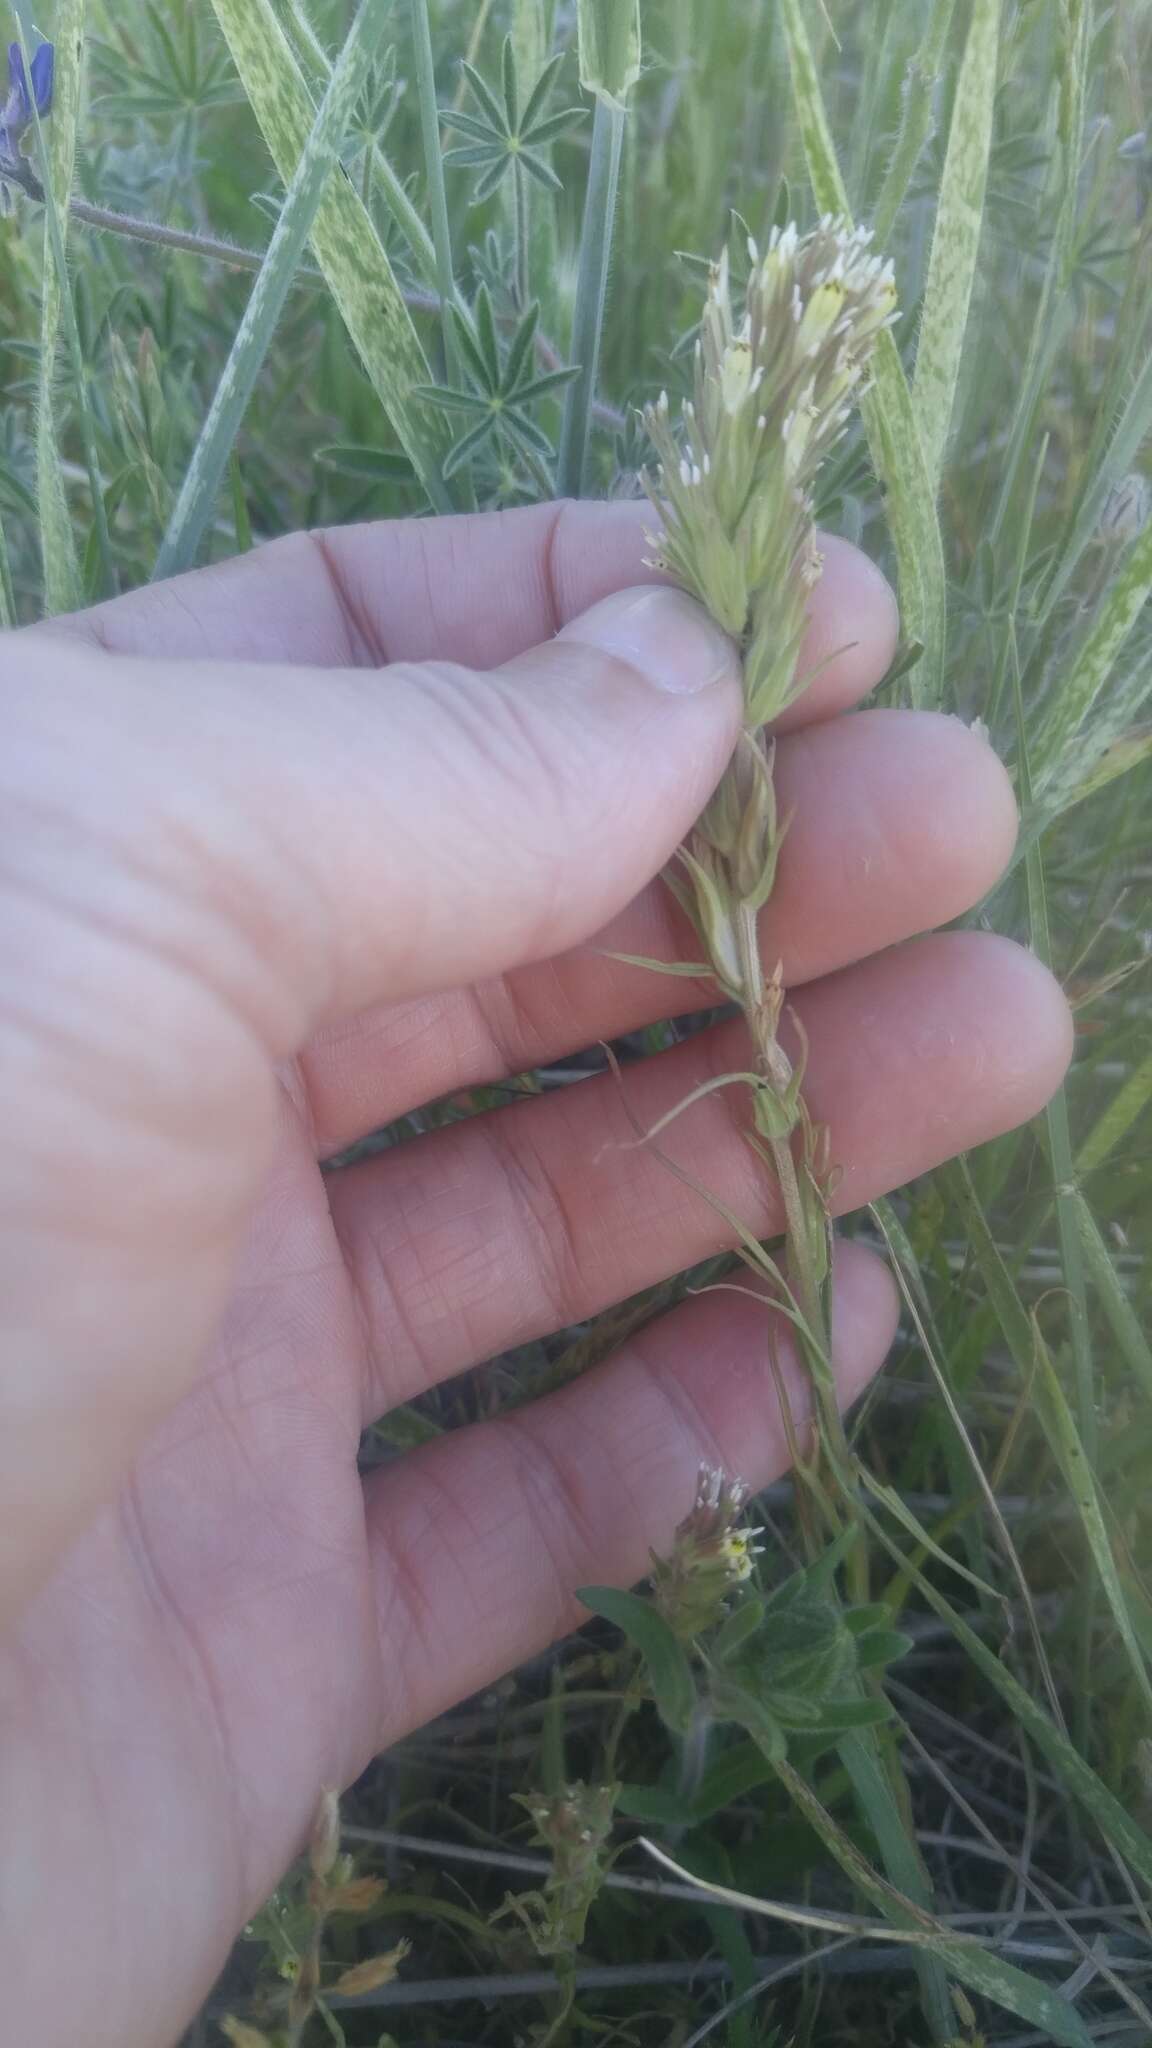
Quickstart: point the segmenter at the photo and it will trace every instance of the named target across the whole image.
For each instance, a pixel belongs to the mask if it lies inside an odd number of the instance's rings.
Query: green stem
[[[156,581],[190,567],[213,512],[232,448],[314,220],[349,120],[362,90],[390,0],[362,0],[292,178],[286,199],[195,448],[153,572]]]
[[[516,293],[518,306],[522,312],[527,308],[530,288],[530,256],[528,216],[529,212],[525,173],[519,161],[513,164],[512,188],[513,192]]]
[[[0,522],[0,631],[14,627],[16,620],[15,596],[11,575],[10,560],[2,522]]]
[[[563,418],[558,465],[558,490],[563,496],[579,496],[584,482],[591,416],[597,380],[625,119],[624,110],[598,97],[595,110],[590,163],[582,227],[571,349],[572,360],[579,364],[579,373],[568,387]]]
[[[44,211],[63,315],[68,352],[74,379],[78,422],[91,495],[93,523],[100,563],[102,595],[114,595],[116,584],[104,496],[101,488],[94,427],[88,397],[83,350],[66,261],[64,239],[56,198],[52,189],[47,144],[33,93],[30,101],[38,163],[44,190]],[[31,76],[31,60],[20,14],[15,15],[15,24],[26,75]],[[50,364],[44,374],[51,375]]]
[[[458,346],[451,315],[455,294],[454,270],[440,135],[440,112],[436,96],[434,60],[427,0],[410,0],[414,47],[417,95],[419,103],[427,187],[431,213],[437,285],[441,302],[441,317],[446,368],[451,384],[461,383]]]

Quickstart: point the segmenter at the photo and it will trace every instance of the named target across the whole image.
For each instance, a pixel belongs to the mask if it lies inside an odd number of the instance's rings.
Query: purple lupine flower
[[[13,163],[18,162],[20,141],[33,119],[33,107],[42,118],[48,114],[52,105],[54,74],[54,46],[49,42],[41,43],[32,57],[30,66],[26,69],[20,45],[13,41],[8,50],[9,91],[0,113],[0,159]]]

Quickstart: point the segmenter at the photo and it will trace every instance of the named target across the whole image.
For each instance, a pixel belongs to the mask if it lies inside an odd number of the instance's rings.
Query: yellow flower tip
[[[797,334],[797,348],[802,357],[816,354],[830,335],[842,312],[846,295],[845,287],[841,279],[829,279],[814,288],[803,311]]]
[[[731,342],[725,350],[720,373],[720,390],[721,402],[726,413],[733,417],[739,413],[753,389],[756,372],[752,347],[749,341],[741,338]]]

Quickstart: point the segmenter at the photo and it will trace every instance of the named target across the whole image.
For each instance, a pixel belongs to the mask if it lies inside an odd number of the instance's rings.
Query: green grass
[[[1063,1093],[1040,1123],[902,1191],[852,1227],[890,1245],[906,1296],[901,1336],[889,1367],[853,1419],[852,1446],[867,1474],[851,1597],[883,1604],[914,1644],[890,1676],[899,1720],[772,1763],[763,1725],[699,1727],[676,1659],[647,1631],[673,1732],[639,1701],[637,1653],[606,1620],[382,1758],[344,1804],[350,1847],[392,1880],[362,1935],[329,1936],[342,1964],[408,1937],[400,1983],[314,2020],[307,2039],[424,2044],[603,2041],[767,2045],[1152,2040],[1152,1932],[1137,1904],[1152,1891],[1152,1611],[1149,1552],[1152,1065],[1147,1054],[1152,528],[1138,487],[1152,411],[1151,151],[1143,131],[1152,11],[1143,1],[833,0],[827,10],[791,0],[640,0],[644,66],[620,113],[581,89],[572,9],[537,0],[383,7],[366,87],[308,142],[351,18],[349,0],[58,0],[42,31],[84,37],[82,69],[62,63],[58,108],[29,155],[28,190],[0,226],[0,618],[26,619],[149,580],[166,543],[209,560],[300,525],[547,497],[561,468],[591,496],[627,488],[642,454],[632,409],[662,387],[685,388],[700,280],[680,252],[715,253],[737,209],[753,233],[834,207],[884,221],[903,308],[858,427],[825,476],[821,518],[877,555],[899,584],[909,651],[886,695],[984,719],[1016,779],[1026,819],[1019,861],[978,918],[1037,947],[1070,989],[1081,1024],[1076,1061]],[[625,1785],[613,1842],[647,1832],[715,1892],[689,1894],[634,1848],[578,1901],[583,1940],[558,1976],[536,1929],[493,1912],[549,1873],[517,1796],[605,1773],[606,1752]],[[599,374],[542,393],[520,439],[484,438],[469,461],[450,459],[464,412],[419,394],[460,383],[482,283],[505,341],[521,324],[524,276],[542,308],[538,371],[599,351]],[[543,141],[546,178],[511,172],[474,204],[478,169],[438,160],[436,106],[477,110],[459,90],[465,55],[498,92],[507,35],[521,108],[549,54],[568,50],[550,107],[588,109]],[[373,1431],[378,1456],[583,1370],[677,1288],[479,1371]],[[283,1954],[284,1913],[260,1921],[195,2037],[206,2044]],[[761,1504],[777,1560],[800,1545],[793,1487],[782,1481]],[[303,156],[262,299],[220,244],[262,254]],[[159,250],[139,222],[178,228],[185,248]],[[785,1909],[768,1919],[729,1894]],[[344,170],[322,174],[336,136]]]

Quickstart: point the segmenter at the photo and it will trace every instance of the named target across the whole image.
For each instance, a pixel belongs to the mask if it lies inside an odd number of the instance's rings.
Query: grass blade
[[[877,1731],[846,1732],[836,1746],[860,1811],[872,1831],[887,1877],[917,1907],[927,1912],[931,1904],[931,1886],[914,1837],[900,1809],[882,1761],[882,1740]],[[946,1969],[940,1957],[928,1948],[916,1953],[915,1964],[924,2016],[936,2041],[946,2044],[954,2035],[954,2010],[948,1988]]]
[[[80,606],[84,592],[61,469],[55,421],[55,372],[61,325],[66,324],[81,424],[85,423],[87,397],[65,253],[67,211],[73,176],[80,105],[81,59],[86,0],[62,0],[56,16],[56,50],[53,113],[50,132],[46,133],[32,99],[33,129],[44,200],[43,280],[41,302],[39,383],[36,424],[36,473],[44,588],[44,612],[50,616]],[[19,13],[14,21],[26,74],[30,77],[32,51]],[[94,521],[103,517],[103,503],[94,461],[90,466]],[[107,570],[106,531],[103,556]]]
[[[773,1767],[801,1813],[851,1881],[884,1913],[894,1933],[899,1930],[905,1939],[922,1946],[964,1985],[1043,2030],[1045,2038],[1068,2048],[1091,2048],[1092,2037],[1069,2000],[971,1938],[954,1934],[932,1916],[918,1911],[879,1877],[798,1772],[784,1761]],[[706,1883],[646,1842],[645,1846],[668,1868],[744,1910],[780,1912],[749,1895]],[[880,1928],[868,1929],[873,1938],[882,1937]],[[830,1915],[823,1924],[832,1928]]]
[[[1120,1281],[1103,1237],[1087,1202],[1078,1189],[1072,1189],[1070,1197],[1078,1225],[1085,1263],[1094,1288],[1117,1345],[1147,1397],[1152,1400],[1152,1347]]]
[[[414,385],[430,382],[430,369],[389,260],[364,205],[346,178],[333,177],[321,201],[310,233],[313,249],[368,376],[435,509],[449,510],[452,504],[439,468],[451,440],[446,421],[430,408],[426,413],[412,394]],[[211,0],[263,136],[285,182],[290,183],[315,115],[310,95],[269,0]]]
[[[416,83],[424,151],[425,171],[432,222],[436,264],[436,280],[441,303],[441,316],[445,361],[449,384],[460,385],[461,377],[457,344],[451,309],[455,299],[455,280],[440,133],[439,109],[436,98],[434,61],[428,0],[411,0],[411,18],[415,57]]]
[[[1037,1409],[1049,1445],[1077,1509],[1085,1537],[1119,1635],[1146,1707],[1152,1716],[1152,1684],[1119,1577],[1095,1479],[1050,1354],[1034,1321],[1035,1355],[1039,1369],[1032,1379]]]
[[[915,412],[930,490],[937,493],[954,406],[982,226],[998,68],[1000,0],[975,0],[956,89],[932,241],[914,378]]]
[[[892,333],[879,336],[873,359],[873,388],[863,401],[862,411],[872,457],[886,495],[886,507],[897,559],[900,599],[905,633],[924,645],[921,660],[909,673],[912,702],[930,707],[942,703],[946,610],[945,564],[934,492],[926,466],[907,381]],[[815,199],[820,210],[849,218],[849,208],[800,0],[782,0],[781,14],[789,53],[796,110]]]
[[[1036,791],[1039,795],[1056,774],[1110,678],[1119,655],[1139,619],[1152,588],[1152,520],[1132,542],[1093,618],[1084,640],[1061,676],[1059,689],[1031,747]]]
[[[1069,1324],[1077,1390],[1077,1410],[1083,1448],[1091,1469],[1095,1467],[1098,1445],[1094,1373],[1080,1236],[1070,1201],[1074,1171],[1066,1088],[1063,1082],[1046,1108],[1045,1117],[1062,1263],[1068,1303]],[[1040,840],[1030,845],[1025,861],[1031,944],[1037,956],[1050,972],[1055,970]],[[1018,739],[1018,773],[1022,803],[1028,807],[1033,795],[1024,706],[1014,632],[1009,635]]]
[[[640,68],[641,50],[639,0],[580,0],[577,19],[581,83],[596,99],[588,179],[582,225],[570,355],[579,370],[566,394],[558,459],[558,488],[561,495],[580,496],[584,481],[592,407],[596,389],[628,98]]]
[[[600,98],[595,109],[588,183],[585,200],[570,358],[580,368],[566,393],[558,460],[558,492],[564,496],[579,496],[583,487],[607,293],[613,227],[626,116],[623,110]]]
[[[1133,1071],[1098,1120],[1076,1156],[1076,1171],[1082,1178],[1103,1164],[1152,1100],[1152,1052]]]
[[[281,212],[191,459],[153,572],[156,581],[192,567],[201,539],[213,515],[232,449],[304,250],[350,118],[361,95],[392,0],[362,0],[299,158]]]
[[[1106,1842],[1122,1857],[1147,1887],[1152,1885],[1152,1838],[1107,1787],[1060,1728],[1049,1717],[1007,1667],[1000,1655],[983,1641],[926,1575],[893,1544],[892,1552],[928,1604],[947,1623],[966,1652],[1007,1705],[1010,1713],[1044,1756],[1067,1791],[1095,1822]]]

